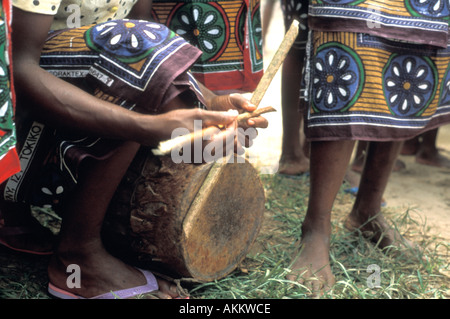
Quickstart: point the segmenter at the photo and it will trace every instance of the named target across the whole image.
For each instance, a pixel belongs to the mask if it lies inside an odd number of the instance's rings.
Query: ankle
[[[322,239],[328,243],[330,239],[331,233],[331,221],[320,220],[314,219],[316,220],[305,219],[302,226],[302,240],[306,240],[310,239],[315,240]]]
[[[348,215],[347,218],[351,223],[352,224],[358,227],[362,226],[363,225],[368,222],[371,218],[370,214],[364,213],[359,212],[353,209]]]
[[[72,239],[74,238],[67,239],[63,235],[56,248],[55,253],[58,256],[63,260],[84,260],[89,258],[93,256],[99,255],[105,251],[102,241],[98,238],[82,239]]]

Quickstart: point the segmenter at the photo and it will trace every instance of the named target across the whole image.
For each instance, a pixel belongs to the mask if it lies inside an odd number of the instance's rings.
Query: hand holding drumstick
[[[252,96],[250,102],[255,105],[258,106],[271,82],[285,58],[298,34],[299,21],[294,20],[273,58],[270,64],[264,74]],[[158,149],[153,151],[155,155],[165,155],[170,153],[172,149],[190,142],[197,137],[192,132],[191,134],[180,136],[174,139],[160,143]],[[277,111],[272,107],[264,107],[251,112],[246,112],[237,116],[238,126],[248,126],[247,121],[252,118],[260,116],[260,115],[268,112]],[[196,134],[203,135],[202,131]]]

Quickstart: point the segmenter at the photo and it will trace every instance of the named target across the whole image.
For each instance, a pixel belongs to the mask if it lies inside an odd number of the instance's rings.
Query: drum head
[[[183,222],[183,254],[186,266],[190,274],[195,278],[206,281],[215,280],[232,272],[245,257],[256,238],[260,230],[264,212],[264,204],[265,200],[264,191],[258,174],[251,164],[245,163],[214,164],[198,192]]]

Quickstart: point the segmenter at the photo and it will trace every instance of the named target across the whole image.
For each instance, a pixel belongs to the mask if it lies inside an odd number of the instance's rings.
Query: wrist
[[[202,83],[198,82],[199,85],[202,93],[205,100],[207,109],[209,110],[213,110],[212,108],[214,107],[213,102],[213,100],[218,96],[214,92],[205,87]]]
[[[160,141],[165,139],[163,132],[164,132],[164,122],[160,115],[146,115],[137,113],[136,121],[136,125],[134,127],[135,131],[133,133],[136,141],[141,144],[147,146],[156,146]]]

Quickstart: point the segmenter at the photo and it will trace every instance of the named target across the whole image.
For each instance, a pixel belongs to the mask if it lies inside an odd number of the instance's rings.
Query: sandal
[[[135,298],[141,296],[145,296],[157,299],[156,293],[159,288],[155,275],[149,271],[137,268],[138,270],[142,272],[148,282],[144,285],[135,287],[106,293],[88,299],[124,299]],[[50,282],[48,285],[48,293],[52,296],[56,298],[63,299],[87,299],[85,298],[70,292],[57,287]],[[179,297],[175,299],[188,299],[189,297],[185,291],[177,283],[177,292],[179,293]]]

